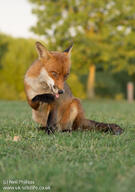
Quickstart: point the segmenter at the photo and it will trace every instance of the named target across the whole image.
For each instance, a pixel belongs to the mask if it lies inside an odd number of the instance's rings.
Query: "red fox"
[[[27,100],[29,104],[32,108],[32,116],[33,120],[40,124],[44,129],[48,131],[48,133],[55,130],[62,131],[87,130],[96,130],[106,132],[110,131],[114,134],[118,135],[122,133],[123,129],[119,127],[119,126],[115,124],[101,123],[91,120],[85,118],[83,109],[80,100],[73,96],[69,87],[66,82],[66,80],[70,73],[71,62],[70,58],[72,47],[71,46],[62,52],[52,51],[48,51],[40,42],[36,42],[36,47],[39,57],[29,68],[25,74],[24,83]]]

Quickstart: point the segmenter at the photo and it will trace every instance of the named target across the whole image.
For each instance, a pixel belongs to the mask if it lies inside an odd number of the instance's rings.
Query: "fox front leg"
[[[52,94],[39,94],[41,95],[37,95],[31,100],[34,102],[40,101],[43,102],[47,103],[51,103],[55,100],[55,96]]]
[[[41,127],[37,129],[42,130],[43,130],[49,135],[54,133],[56,129],[56,112],[53,108],[53,110],[51,110],[48,116],[47,123],[45,127]]]
[[[49,113],[46,126],[46,132],[49,134],[56,132],[54,131],[57,130],[57,109],[55,105],[52,110],[51,108],[51,111]]]

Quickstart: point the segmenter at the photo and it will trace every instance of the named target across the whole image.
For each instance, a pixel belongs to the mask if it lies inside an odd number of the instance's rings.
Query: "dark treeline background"
[[[37,19],[37,23],[30,29],[36,34],[43,39],[42,43],[50,50],[57,50],[61,51],[65,49],[73,42],[74,42],[72,53],[72,65],[71,74],[68,80],[68,82],[75,96],[82,98],[91,98],[100,97],[118,99],[122,99],[126,98],[126,86],[128,81],[135,82],[135,2],[130,0],[84,0],[86,1],[76,0],[67,1],[61,0],[57,1],[53,0],[47,1],[29,0],[33,7],[32,13],[36,15]],[[25,99],[23,83],[24,75],[29,65],[38,57],[34,46],[36,41],[35,39],[14,38],[1,33],[0,36],[0,99]]]

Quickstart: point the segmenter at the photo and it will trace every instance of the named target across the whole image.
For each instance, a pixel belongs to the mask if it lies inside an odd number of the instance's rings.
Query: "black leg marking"
[[[39,101],[47,103],[51,103],[55,100],[55,96],[52,94],[40,94],[42,95],[37,95],[31,100],[34,102]]]
[[[46,133],[50,134],[55,132],[55,127],[56,129],[55,122],[55,116],[56,112],[53,108],[53,110],[51,110],[48,116],[47,125],[45,131]]]

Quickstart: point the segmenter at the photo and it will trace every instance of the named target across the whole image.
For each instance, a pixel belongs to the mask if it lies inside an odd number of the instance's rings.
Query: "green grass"
[[[41,131],[37,131],[36,127],[37,125],[31,120],[31,108],[24,102],[17,102],[1,101],[0,104],[0,192],[4,186],[14,187],[19,185],[21,187],[25,186],[30,186],[30,184],[8,184],[10,185],[3,184],[3,180],[6,181],[13,180],[19,182],[19,180],[29,180],[33,181],[35,186],[51,186],[51,191],[62,192],[88,192],[131,192],[135,190],[135,103],[129,104],[125,102],[106,101],[96,101],[92,102],[84,101],[83,104],[87,117],[94,120],[119,124],[126,131],[120,136],[113,136],[113,135],[96,132],[84,132],[62,133],[56,133],[53,135],[47,135]],[[13,141],[13,136],[19,136],[22,138],[17,142]],[[27,191],[25,190],[13,190],[9,189],[4,191]],[[35,190],[27,190],[30,191],[37,191]]]

